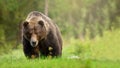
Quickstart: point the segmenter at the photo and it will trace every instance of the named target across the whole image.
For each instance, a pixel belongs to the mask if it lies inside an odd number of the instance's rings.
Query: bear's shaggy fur
[[[32,11],[34,12],[30,12],[27,17],[25,21],[23,22],[22,35],[23,41],[22,39],[23,43],[23,50],[26,57],[31,58],[36,58],[40,56],[44,56],[46,57],[48,56],[57,57],[62,55],[62,41],[61,34],[56,24],[52,22],[52,20],[51,19],[40,12],[36,11]]]

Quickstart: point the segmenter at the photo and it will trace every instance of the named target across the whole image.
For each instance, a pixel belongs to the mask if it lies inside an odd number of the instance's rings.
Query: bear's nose
[[[32,44],[35,45],[36,45],[36,41],[32,41]]]

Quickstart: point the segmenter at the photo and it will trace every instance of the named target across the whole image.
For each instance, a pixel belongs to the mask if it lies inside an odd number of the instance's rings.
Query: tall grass
[[[96,40],[95,40],[90,43],[91,47],[90,45],[91,57],[92,57],[96,59],[105,60],[114,60],[115,61],[120,60],[120,52],[119,54],[120,50],[120,31],[118,30],[117,30],[113,32],[108,32],[108,31],[104,33],[104,37],[100,38],[101,37],[97,37]]]
[[[85,61],[82,62],[80,59],[76,60],[77,59],[73,60],[74,59],[61,58],[47,59],[49,58],[43,59],[40,58],[36,59],[26,59],[24,55],[23,54],[22,50],[14,50],[11,54],[7,54],[7,55],[0,56],[0,68],[74,68],[72,67],[77,68],[83,67],[81,68],[86,68],[87,65]]]
[[[85,41],[81,41],[78,39],[71,38],[69,41],[65,40],[67,43],[64,44],[66,45],[64,51],[66,55],[66,53],[73,54],[79,56],[83,59],[90,58],[90,59],[105,60],[111,60],[115,61],[120,60],[120,52],[119,54],[120,50],[120,31],[118,30],[114,30],[116,31],[108,31],[104,32],[104,36],[102,37],[97,36],[95,39],[91,40],[85,39]]]

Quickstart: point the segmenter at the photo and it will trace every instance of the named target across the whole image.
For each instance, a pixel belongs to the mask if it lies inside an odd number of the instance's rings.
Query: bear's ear
[[[44,22],[42,21],[40,21],[37,23],[43,27],[44,26]]]
[[[26,20],[24,23],[23,21],[23,26],[26,27],[27,27],[28,23]]]

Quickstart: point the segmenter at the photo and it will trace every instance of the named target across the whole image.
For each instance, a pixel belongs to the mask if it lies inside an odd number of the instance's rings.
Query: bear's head
[[[23,34],[24,38],[28,40],[30,43],[32,47],[36,47],[38,45],[39,41],[45,38],[47,34],[47,30],[45,22],[40,15],[35,15],[35,12],[34,14],[32,13],[30,14],[29,14],[25,22],[23,22]]]

